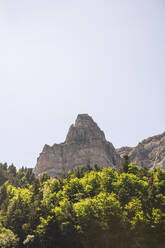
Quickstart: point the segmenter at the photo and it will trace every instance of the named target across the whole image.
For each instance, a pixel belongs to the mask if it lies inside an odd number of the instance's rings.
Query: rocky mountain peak
[[[87,114],[79,114],[77,117],[76,121],[75,122],[75,127],[85,127],[86,126],[87,127],[93,124],[94,124],[94,122],[92,118],[92,117]]]
[[[76,120],[74,125],[72,124],[69,129],[65,142],[60,144],[54,144],[53,146],[45,145],[38,159],[34,172],[37,176],[44,172],[46,172],[50,177],[58,176],[70,170],[88,165],[92,166],[93,168],[96,164],[101,167],[116,166],[118,167],[120,163],[120,157],[117,153],[114,147],[111,143],[106,141],[104,133],[93,120],[88,114],[79,114]]]
[[[75,125],[71,125],[71,126],[67,135],[65,143],[69,144],[70,143],[86,143],[91,142],[94,140],[101,140],[105,141],[105,137],[104,133],[93,120],[88,114],[79,114],[75,122]]]

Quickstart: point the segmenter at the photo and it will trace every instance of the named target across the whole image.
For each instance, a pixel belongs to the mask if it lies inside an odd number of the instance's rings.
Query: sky
[[[59,0],[0,0],[0,162],[14,163],[17,168],[24,166],[29,167],[34,167],[40,152],[45,144],[53,145],[64,141],[70,125],[74,122],[79,113],[89,113],[104,132],[108,141],[112,142],[115,147],[128,146],[134,146],[145,138],[161,133],[165,131],[165,4],[165,0]]]

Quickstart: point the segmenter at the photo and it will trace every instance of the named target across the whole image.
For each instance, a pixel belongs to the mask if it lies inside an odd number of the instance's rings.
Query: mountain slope
[[[124,147],[117,149],[117,151],[120,155],[122,158],[124,155],[128,155],[130,159],[131,162],[135,162],[138,165],[144,167],[142,166],[146,166],[148,168],[152,168],[152,169],[157,166],[160,166],[165,169],[165,131],[164,133],[145,139],[141,142],[135,147]]]

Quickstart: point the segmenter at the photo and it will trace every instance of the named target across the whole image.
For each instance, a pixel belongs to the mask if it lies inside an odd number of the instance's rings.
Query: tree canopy
[[[165,240],[165,171],[159,168],[155,169],[154,171],[139,167],[133,163],[129,164],[127,156],[123,164],[123,169],[118,171],[111,167],[107,168],[100,168],[96,166],[92,169],[89,165],[70,172],[60,178],[49,178],[45,173],[39,178],[35,178],[32,169],[22,168],[17,171],[14,165],[0,164],[0,247],[5,248],[25,247],[63,248],[67,247],[80,248],[98,248],[102,247],[109,248],[164,248]]]

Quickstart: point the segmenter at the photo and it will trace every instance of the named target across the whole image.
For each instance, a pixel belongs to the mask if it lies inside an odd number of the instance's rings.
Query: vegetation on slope
[[[145,168],[140,168],[132,163],[128,165],[128,158],[124,158],[123,169],[117,171],[113,168],[107,168],[101,169],[96,166],[93,170],[88,166],[71,172],[59,179],[58,178],[50,179],[45,173],[38,179],[35,178],[31,169],[23,168],[17,171],[13,165],[0,164],[0,247],[10,248],[19,247],[64,248],[68,247],[77,248],[156,248],[154,247],[164,248],[165,240],[165,171],[158,168],[154,172]]]

